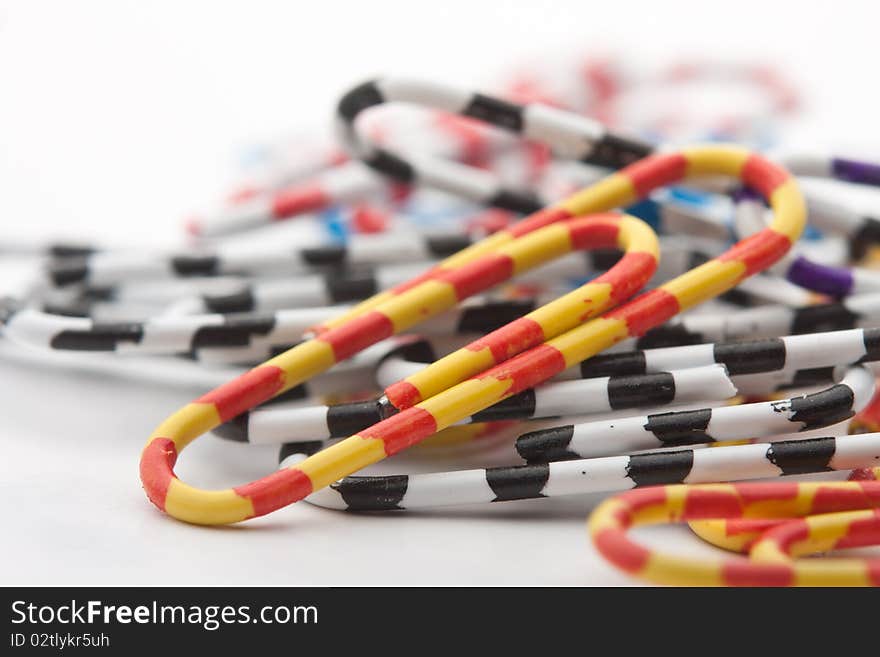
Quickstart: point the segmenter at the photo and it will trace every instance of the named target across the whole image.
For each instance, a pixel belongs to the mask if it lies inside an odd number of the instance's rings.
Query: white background
[[[880,89],[876,83],[878,13],[873,2],[821,2],[822,10],[805,9],[809,3],[735,2],[441,2],[122,2],[30,2],[0,2],[0,209],[3,237],[80,236],[127,243],[171,241],[177,236],[184,213],[221,189],[237,154],[248,143],[307,125],[325,131],[336,96],[354,82],[380,73],[408,73],[470,86],[486,86],[518,59],[601,47],[659,57],[671,54],[765,56],[790,69],[812,98],[812,138],[858,144],[874,138]],[[617,585],[631,582],[603,562],[586,539],[584,520],[594,499],[556,499],[379,517],[345,515],[298,505],[241,526],[209,529],[186,526],[164,517],[147,503],[137,480],[137,453],[155,423],[200,391],[27,365],[6,348],[0,361],[0,507],[4,523],[0,548],[0,584],[494,584]],[[274,468],[274,452],[203,438],[182,457],[179,473],[196,483],[220,487],[256,478]],[[646,533],[650,541],[699,552],[706,550],[677,528]]]

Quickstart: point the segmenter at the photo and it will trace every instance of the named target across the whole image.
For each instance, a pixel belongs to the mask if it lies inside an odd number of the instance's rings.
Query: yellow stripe
[[[652,255],[655,259],[659,259],[659,244],[655,233],[647,224],[639,220],[634,219],[628,215],[624,215],[620,223],[617,241],[618,247],[628,253],[632,253],[643,252]]]
[[[366,438],[356,435],[324,449],[291,467],[305,473],[311,481],[314,490],[319,490],[350,474],[386,457],[383,441],[377,438]]]
[[[445,282],[432,280],[424,282],[406,293],[391,299],[382,306],[381,311],[392,321],[394,333],[397,333],[407,329],[456,305],[459,301],[452,285]],[[417,296],[421,303],[413,308],[413,301]]]
[[[589,283],[529,313],[526,317],[536,322],[542,327],[545,338],[555,337],[568,330],[585,320],[598,314],[609,307],[612,289],[611,285],[607,283]]]
[[[803,230],[807,211],[804,199],[795,179],[791,178],[778,187],[771,195],[769,200],[774,212],[774,219],[771,225],[773,229],[787,236],[792,242],[799,238]]]
[[[652,552],[649,557],[647,564],[638,574],[648,580],[660,584],[683,586],[724,586],[722,575],[722,562],[718,559],[696,559],[684,557],[677,557],[657,552]]]
[[[682,311],[720,294],[735,286],[746,273],[746,265],[739,261],[730,261],[724,262],[713,260],[689,271],[661,286],[661,288],[675,296]]]
[[[492,377],[477,379],[470,379],[446,390],[442,394],[421,402],[417,406],[429,412],[434,418],[439,429],[449,426],[503,399],[510,387],[512,382],[508,379],[500,379]]]
[[[154,438],[166,438],[172,441],[179,452],[196,438],[212,429],[220,424],[220,417],[214,404],[193,402],[188,404],[163,421],[154,431],[147,442],[148,446]]]
[[[477,351],[465,348],[457,350],[436,362],[437,367],[427,367],[408,377],[404,380],[418,388],[421,399],[427,399],[475,374],[481,372],[495,364],[495,360],[490,349],[487,347]]]
[[[170,482],[165,501],[165,511],[177,519],[192,523],[210,525],[240,522],[254,515],[254,510],[250,500],[236,494],[232,489],[220,490],[201,490],[188,485],[175,478]]]
[[[432,436],[414,446],[420,448],[428,448],[443,447],[470,442],[481,437],[487,429],[485,423],[476,423],[464,425],[454,425],[441,430]]]
[[[627,205],[637,200],[637,195],[631,180],[626,176],[619,173],[615,173],[576,193],[559,203],[557,207],[562,208],[574,215],[580,215],[609,210]]]
[[[499,249],[500,254],[508,255],[514,262],[514,276],[573,251],[569,229],[564,225],[556,223],[538,230]]]
[[[759,534],[755,532],[743,532],[729,535],[727,531],[728,520],[701,520],[699,521],[692,521],[688,523],[692,531],[703,540],[715,546],[731,551],[740,553],[745,552],[747,547]]]
[[[716,146],[702,146],[684,149],[681,152],[687,160],[687,165],[685,177],[690,178],[710,175],[715,176],[726,176],[734,178],[739,178],[745,163],[752,153],[741,147],[729,145],[718,145]]]
[[[628,337],[627,323],[618,319],[609,319],[601,317],[592,320],[561,335],[545,343],[559,350],[563,355],[566,367],[570,367]]]
[[[279,367],[284,373],[284,384],[279,394],[328,369],[335,364],[335,355],[330,344],[317,339],[302,343],[267,361],[262,365]]]
[[[802,560],[795,563],[795,585],[812,587],[825,586],[845,587],[860,586],[870,586],[870,579],[865,560],[824,558],[820,560]]]

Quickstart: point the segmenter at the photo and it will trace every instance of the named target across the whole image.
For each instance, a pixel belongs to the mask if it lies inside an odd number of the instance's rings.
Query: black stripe
[[[308,396],[308,392],[305,384],[299,384],[265,402],[262,406],[274,404],[279,402],[296,401],[306,399]]]
[[[702,344],[706,342],[705,337],[701,333],[689,331],[683,323],[676,323],[652,329],[642,336],[637,339],[636,344],[637,348],[642,349],[647,349]]]
[[[50,347],[54,349],[91,351],[113,351],[120,342],[139,343],[143,337],[143,326],[139,323],[107,323],[93,323],[92,329],[82,330],[64,330],[55,335],[50,342]]]
[[[863,329],[863,343],[866,354],[860,358],[859,362],[872,362],[880,360],[880,329],[877,328]]]
[[[439,257],[445,257],[450,256],[466,248],[471,245],[472,241],[468,235],[462,234],[452,234],[448,235],[437,235],[426,238],[425,243],[428,251],[433,255]]]
[[[501,189],[490,198],[486,200],[487,204],[492,206],[524,215],[532,214],[542,209],[544,204],[543,204],[531,194],[505,189]]]
[[[79,298],[65,303],[45,302],[42,307],[43,312],[50,314],[71,317],[90,317],[92,310],[92,303],[88,300],[84,298]]]
[[[853,416],[854,393],[848,385],[837,384],[825,390],[792,399],[790,405],[791,412],[790,421],[803,423],[802,431],[828,426],[845,420]]]
[[[437,359],[432,346],[427,340],[419,340],[395,348],[380,360],[384,361],[389,358],[398,358],[406,361],[418,363],[432,363]]]
[[[294,344],[280,345],[274,345],[269,348],[269,356],[273,358],[288,351],[294,347],[302,343],[292,343]]]
[[[171,258],[171,265],[174,272],[183,277],[198,276],[212,276],[218,273],[220,263],[218,257],[213,255],[205,255],[201,256],[191,255],[179,255]]]
[[[331,303],[341,303],[351,301],[359,301],[367,298],[379,292],[377,282],[373,274],[367,271],[353,271],[340,275],[326,275],[325,280],[326,290]]]
[[[238,292],[220,295],[203,295],[202,299],[207,310],[212,313],[222,313],[248,312],[254,310],[256,303],[252,290],[249,287]]]
[[[862,226],[859,229],[850,239],[850,255],[852,260],[858,260],[865,256],[869,247],[880,242],[880,221],[872,217],[864,217]]]
[[[69,244],[54,244],[49,246],[48,253],[51,257],[65,258],[76,257],[84,257],[92,254],[96,252],[96,248],[88,246]]]
[[[835,453],[835,439],[831,436],[811,439],[784,441],[772,443],[767,450],[766,458],[780,469],[784,475],[792,475],[831,471],[829,464]]]
[[[721,294],[717,298],[733,305],[745,308],[755,305],[753,301],[754,299],[753,295],[739,288],[733,288]]]
[[[191,350],[208,347],[223,347],[248,346],[253,335],[266,335],[275,327],[275,315],[269,315],[235,315],[224,318],[224,324],[217,326],[203,326],[196,330],[192,337],[190,345]]]
[[[225,440],[237,442],[249,442],[249,434],[248,427],[250,412],[245,411],[232,419],[213,428],[211,433]]]
[[[859,316],[848,309],[841,303],[828,303],[799,308],[795,310],[791,330],[791,334],[800,334],[829,331],[850,329],[854,328]]]
[[[407,183],[414,182],[416,175],[415,169],[408,162],[394,154],[380,148],[375,148],[370,153],[363,161],[372,168],[393,178],[396,180]]]
[[[327,427],[331,437],[348,437],[383,420],[382,408],[376,400],[368,401],[346,403],[328,407],[326,418]]]
[[[784,368],[786,359],[786,349],[783,340],[776,338],[742,343],[723,343],[715,344],[713,350],[715,362],[726,366],[730,375],[736,375],[777,371]]]
[[[116,295],[115,289],[111,286],[106,286],[102,287],[90,287],[84,290],[82,293],[85,298],[95,301],[113,301]]]
[[[74,259],[60,262],[51,263],[48,267],[48,275],[50,279],[55,286],[64,286],[85,281],[89,275],[89,267],[86,259]]]
[[[497,329],[513,321],[534,310],[535,304],[533,300],[491,302],[481,306],[465,308],[462,313],[456,329],[458,333],[486,333]]]
[[[620,169],[651,154],[654,148],[643,142],[624,138],[611,134],[606,134],[595,143],[592,150],[582,159],[584,163],[616,169]]]
[[[568,460],[580,458],[580,456],[568,449],[574,430],[574,425],[566,425],[525,433],[516,438],[515,447],[519,455],[529,463],[537,463]]]
[[[828,367],[803,369],[795,371],[790,386],[782,386],[785,387],[802,387],[830,383],[834,381],[834,373],[835,367],[830,366]]]
[[[520,105],[479,93],[475,93],[466,108],[462,111],[463,115],[479,119],[498,127],[517,133],[521,132],[523,125],[523,114],[524,108]]]
[[[649,374],[611,377],[608,383],[608,396],[611,408],[615,410],[634,407],[666,404],[672,402],[675,398],[675,385],[674,376],[668,372],[658,372]]]
[[[488,468],[485,472],[486,481],[496,496],[493,502],[544,497],[542,490],[546,485],[549,478],[549,464],[531,464],[522,466]]]
[[[382,104],[385,100],[376,84],[376,80],[370,80],[355,87],[342,96],[337,105],[337,112],[340,117],[350,124],[354,122],[355,119],[361,112],[370,107]]]
[[[313,265],[338,265],[345,262],[347,254],[347,249],[343,246],[325,246],[303,249],[300,253],[302,260],[308,264]]]
[[[636,351],[615,354],[599,355],[582,362],[580,366],[581,378],[588,378],[607,377],[621,375],[635,375],[644,374],[647,368],[645,355],[643,351]]]
[[[278,458],[279,464],[287,458],[295,454],[303,454],[310,456],[321,450],[324,446],[324,442],[319,440],[311,441],[285,443],[280,447]]]
[[[627,467],[627,476],[638,486],[645,486],[667,484],[682,483],[692,470],[693,462],[693,450],[681,450],[672,452],[661,452],[631,455]]]
[[[623,254],[621,250],[614,248],[603,248],[589,252],[592,266],[597,270],[602,271],[606,271],[612,268],[619,261]]]
[[[712,409],[700,409],[689,411],[671,412],[649,415],[647,417],[647,422],[644,426],[645,430],[654,434],[659,441],[668,446],[676,446],[716,442],[706,431],[712,415]]]
[[[535,389],[526,389],[478,412],[471,416],[471,422],[486,422],[511,419],[523,419],[533,417],[535,410]]]
[[[390,510],[403,508],[400,505],[408,487],[408,475],[391,475],[393,476],[370,477],[348,477],[330,486],[339,493],[350,510],[368,511],[373,510]]]

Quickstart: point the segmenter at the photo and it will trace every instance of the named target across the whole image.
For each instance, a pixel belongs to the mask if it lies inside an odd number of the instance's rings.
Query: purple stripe
[[[846,296],[851,292],[853,285],[853,276],[847,268],[827,266],[815,263],[799,255],[794,261],[787,272],[786,278],[791,282],[810,290],[830,295],[837,298]]]
[[[880,186],[880,165],[872,163],[846,159],[834,158],[832,161],[832,175],[836,178],[852,182]]]
[[[732,194],[732,198],[734,202],[749,201],[758,201],[765,202],[764,198],[755,190],[747,186],[741,186],[734,190]]]

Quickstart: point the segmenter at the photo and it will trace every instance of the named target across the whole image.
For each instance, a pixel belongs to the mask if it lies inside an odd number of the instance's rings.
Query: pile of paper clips
[[[815,557],[816,552],[880,543],[880,396],[875,397],[880,328],[880,272],[873,268],[880,224],[849,198],[853,186],[880,186],[880,163],[781,148],[771,140],[799,104],[796,93],[768,68],[720,62],[645,69],[601,57],[521,71],[497,96],[391,76],[356,85],[337,102],[337,140],[294,139],[261,149],[260,164],[228,201],[190,221],[191,246],[171,254],[59,244],[31,250],[46,262],[42,278],[25,296],[5,301],[0,317],[4,338],[40,349],[113,352],[119,361],[146,356],[196,368],[209,381],[225,380],[232,367],[253,366],[180,409],[158,426],[141,454],[141,480],[151,502],[176,519],[199,524],[235,523],[302,501],[335,509],[383,511],[620,491],[594,509],[589,530],[599,552],[621,569],[654,582],[705,585],[880,585],[880,559]],[[229,440],[280,445],[280,469],[257,481],[225,490],[203,490],[184,483],[173,472],[180,450],[208,431]],[[349,476],[418,443],[449,453],[474,455],[473,446],[511,444],[513,437],[522,465],[391,476]],[[689,521],[698,536],[728,551],[714,558],[685,558],[644,548],[626,534],[635,525]],[[748,91],[754,102],[725,103],[723,111],[695,111],[701,84]],[[848,480],[831,477],[757,483],[729,482],[852,470]]]

